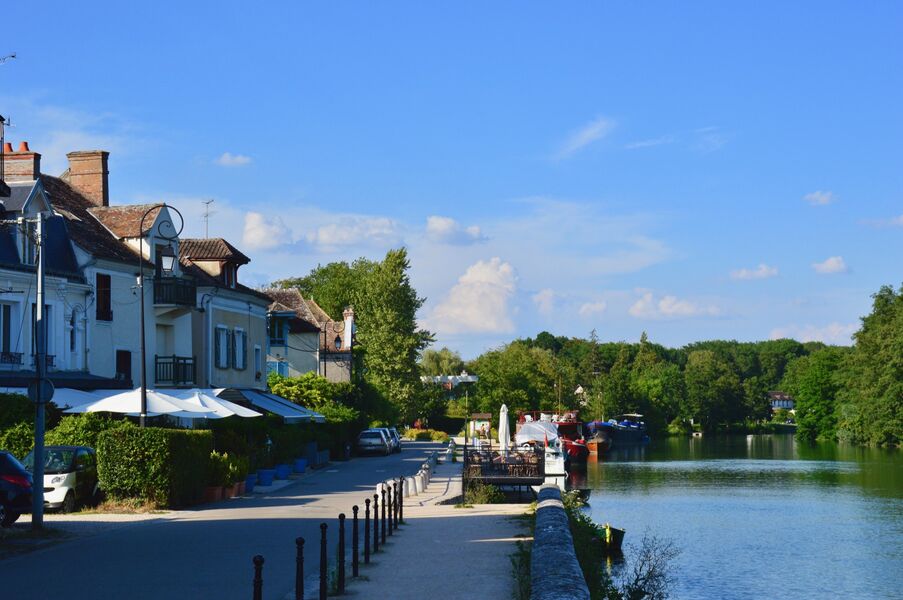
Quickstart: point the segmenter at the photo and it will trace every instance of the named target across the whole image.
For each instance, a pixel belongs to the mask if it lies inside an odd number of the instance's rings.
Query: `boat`
[[[518,413],[518,429],[529,423],[542,422],[549,422],[555,425],[557,429],[557,433],[567,464],[585,464],[590,452],[584,437],[583,424],[578,417],[578,411],[574,410],[556,414],[546,413],[539,411]]]
[[[522,451],[540,451],[544,453],[543,457],[545,482],[557,485],[564,491],[566,489],[567,469],[566,455],[562,448],[557,425],[550,420],[523,420],[519,419],[516,427],[515,440],[516,447]],[[533,486],[534,491],[538,491],[539,486]]]
[[[607,451],[613,447],[630,446],[644,444],[649,442],[645,423],[642,421],[643,415],[635,413],[627,413],[606,421],[593,421],[587,424],[590,441],[595,441],[598,450]]]

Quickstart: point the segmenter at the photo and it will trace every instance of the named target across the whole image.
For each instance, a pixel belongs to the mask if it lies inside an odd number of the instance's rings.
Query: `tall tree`
[[[706,431],[733,421],[733,409],[739,402],[741,395],[739,378],[728,362],[711,350],[697,350],[689,354],[684,375],[687,395],[686,410],[688,415],[701,424]]]
[[[464,369],[464,362],[459,353],[453,351],[446,347],[444,347],[439,350],[428,349],[424,351],[420,362],[420,366],[422,374],[431,376],[448,375],[459,375]]]

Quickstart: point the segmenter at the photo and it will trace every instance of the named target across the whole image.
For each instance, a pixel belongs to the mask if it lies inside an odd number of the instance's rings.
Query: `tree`
[[[550,351],[536,347],[532,347],[523,341],[516,341],[504,347],[486,352],[468,365],[469,369],[480,377],[474,391],[472,407],[495,414],[504,402],[512,413],[520,411],[552,410],[557,408],[556,386],[559,375],[556,361]]]
[[[405,422],[410,422],[420,411],[417,405],[420,387],[418,361],[420,354],[433,340],[432,333],[417,327],[416,314],[425,299],[418,297],[408,277],[409,264],[406,249],[390,250],[383,261],[376,264],[366,275],[355,297],[355,308],[358,321],[358,353],[364,366],[364,378],[395,407]]]
[[[285,288],[297,288],[303,296],[314,299],[317,304],[328,314],[334,318],[340,318],[345,308],[350,305],[354,305],[361,293],[367,277],[376,267],[376,263],[361,257],[350,265],[346,262],[335,262],[325,265],[319,265],[306,276],[281,280],[274,283],[275,286]]]
[[[872,312],[862,319],[862,328],[854,335],[855,345],[844,363],[839,399],[841,403],[838,426],[839,438],[857,443],[884,445],[899,445],[903,439],[903,285],[897,293],[891,286],[883,286],[873,297]]]
[[[420,368],[423,375],[433,376],[446,375],[459,375],[464,369],[464,362],[461,358],[460,354],[445,347],[439,350],[428,349],[424,351],[420,363]]]
[[[732,423],[735,416],[733,408],[738,404],[741,395],[739,378],[726,361],[720,358],[712,350],[697,350],[689,354],[684,375],[686,388],[687,400],[685,408],[687,415],[702,424],[703,429],[710,430],[720,425]]]

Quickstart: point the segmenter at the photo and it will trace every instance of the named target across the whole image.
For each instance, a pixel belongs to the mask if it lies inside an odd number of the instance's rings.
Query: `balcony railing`
[[[192,306],[196,305],[196,283],[192,280],[173,277],[154,278],[154,304],[168,304]]]
[[[0,355],[0,364],[21,365],[23,361],[23,353],[15,352],[2,352]]]
[[[53,367],[55,360],[55,355],[47,354],[45,357],[46,367]],[[36,365],[36,355],[32,354],[31,357],[31,363],[33,366]],[[10,354],[15,354],[14,352]]]
[[[195,385],[196,379],[196,362],[194,357],[183,357],[174,355],[168,356],[163,356],[155,355],[155,377],[156,385],[169,385],[173,386],[190,385]]]
[[[270,337],[269,342],[270,346],[286,346],[286,338],[282,337]]]

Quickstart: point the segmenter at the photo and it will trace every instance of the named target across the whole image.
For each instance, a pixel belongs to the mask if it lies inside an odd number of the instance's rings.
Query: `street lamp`
[[[163,239],[169,242],[176,240],[184,227],[184,219],[179,211],[166,203],[158,203],[147,209],[140,220],[138,233],[139,241],[137,285],[139,294],[140,316],[140,393],[141,403],[139,421],[141,427],[145,427],[147,414],[146,356],[145,327],[145,298],[144,289],[143,248],[144,236],[152,231],[144,229],[145,218],[153,211],[159,212],[165,209],[173,211],[180,217],[181,225],[177,232],[170,218],[162,220],[156,225],[154,237]],[[175,263],[175,254],[170,243],[162,249],[158,256],[160,263],[161,270],[167,274],[171,274]],[[162,232],[165,225],[172,233],[168,235]]]

